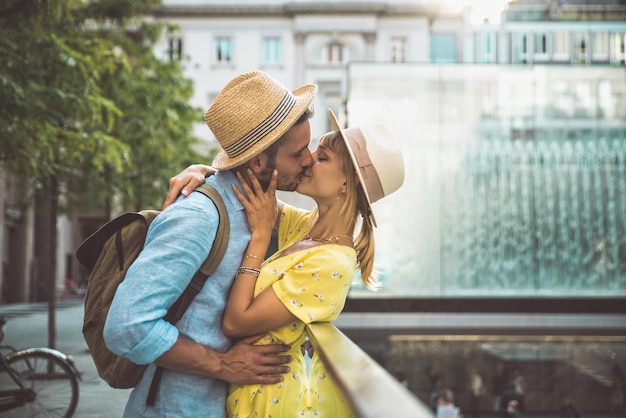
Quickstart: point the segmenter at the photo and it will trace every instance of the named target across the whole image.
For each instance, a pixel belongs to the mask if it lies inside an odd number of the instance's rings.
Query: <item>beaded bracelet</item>
[[[247,274],[252,275],[256,277],[258,277],[260,273],[260,270],[258,269],[253,268],[249,267],[241,266],[237,269],[237,275],[242,274]]]
[[[246,254],[245,257],[247,259],[255,259],[261,261],[263,261],[263,258],[257,256],[252,254]]]

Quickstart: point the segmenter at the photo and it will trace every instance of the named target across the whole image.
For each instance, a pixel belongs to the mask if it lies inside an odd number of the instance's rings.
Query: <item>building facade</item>
[[[226,4],[209,1],[165,0],[162,6],[154,11],[154,19],[176,25],[176,29],[165,34],[159,53],[166,59],[181,59],[185,65],[187,76],[195,81],[196,91],[193,103],[202,108],[208,107],[217,93],[233,75],[256,69],[267,71],[286,85],[296,87],[305,83],[316,83],[320,89],[315,105],[319,109],[331,108],[338,113],[342,111],[349,82],[345,69],[350,62],[427,63],[605,65],[623,66],[626,58],[626,4],[621,1],[577,1],[521,0],[509,2],[497,23],[487,20],[479,23],[471,6],[463,6],[463,2],[422,0],[410,1],[406,0],[347,2],[329,1],[313,2],[307,0],[285,1],[236,1]],[[323,116],[314,120],[313,129],[314,136],[323,133],[330,127]],[[197,133],[201,137],[207,137],[207,130],[199,125]]]
[[[285,1],[263,2],[238,1],[218,5],[209,1],[166,1],[154,14],[155,19],[177,25],[178,29],[165,34],[160,53],[167,59],[181,59],[186,69],[187,76],[194,80],[196,88],[193,104],[206,109],[220,90],[234,75],[252,70],[264,70],[288,86],[295,88],[306,83],[316,83],[320,89],[314,107],[324,110],[331,107],[336,113],[342,109],[345,85],[345,65],[350,62],[404,61],[428,62],[428,33],[431,25],[428,2],[388,2],[366,1],[357,3],[328,1],[317,2],[303,1]],[[313,120],[312,131],[316,137],[330,128],[322,110]],[[462,15],[458,13],[436,24],[458,33],[462,24]],[[198,126],[198,136],[210,139],[210,135],[205,126]]]

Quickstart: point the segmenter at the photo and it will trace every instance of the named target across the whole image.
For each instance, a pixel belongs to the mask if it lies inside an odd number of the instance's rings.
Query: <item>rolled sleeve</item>
[[[154,361],[163,354],[171,349],[180,335],[178,329],[165,321],[158,321],[149,333],[136,345],[129,351],[123,355],[136,364],[148,364]],[[155,347],[159,347],[159,351],[155,351]]]

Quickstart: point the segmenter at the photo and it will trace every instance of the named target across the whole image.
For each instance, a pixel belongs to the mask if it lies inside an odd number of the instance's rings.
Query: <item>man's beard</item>
[[[257,175],[257,177],[264,191],[268,188],[272,175],[272,174],[276,167],[275,160],[270,160],[272,161],[268,161],[266,168]],[[289,179],[289,182],[281,181],[280,173],[278,173],[278,177],[277,190],[290,192],[295,191],[300,180],[300,178],[304,170],[303,170],[297,178]]]
[[[269,185],[269,183],[271,179],[272,173],[276,166],[274,160],[270,161],[269,160],[265,169],[258,173],[257,177],[264,191],[266,191]]]

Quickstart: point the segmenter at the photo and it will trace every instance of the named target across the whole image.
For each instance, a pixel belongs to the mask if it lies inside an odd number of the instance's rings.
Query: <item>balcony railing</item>
[[[398,418],[408,417],[415,418],[432,418],[433,415],[428,408],[401,384],[331,323],[317,323],[307,326],[309,337],[314,348],[337,383],[343,389],[359,418],[379,418],[383,416]]]

